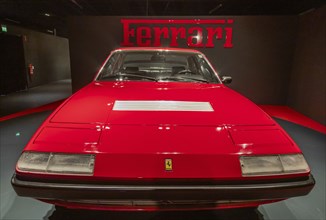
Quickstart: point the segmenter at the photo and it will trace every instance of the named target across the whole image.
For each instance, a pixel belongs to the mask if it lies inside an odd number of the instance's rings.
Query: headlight
[[[94,170],[95,156],[88,154],[72,154],[50,153],[28,152],[24,152],[18,160],[17,165],[18,170],[22,171],[42,173],[65,174],[92,175]]]
[[[309,172],[309,167],[307,163],[302,154],[291,154],[287,155],[280,155],[258,156],[240,156],[240,161],[242,173],[243,176],[249,176],[270,175],[286,174],[295,173],[300,173]]]

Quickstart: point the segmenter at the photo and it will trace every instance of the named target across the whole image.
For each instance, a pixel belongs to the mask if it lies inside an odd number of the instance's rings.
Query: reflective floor
[[[8,120],[0,123],[0,190],[0,219],[36,219],[62,220],[67,219],[113,219],[126,220],[151,219],[178,220],[182,219],[193,220],[211,220],[238,219],[265,220],[280,219],[284,220],[295,219],[309,220],[318,219],[326,219],[325,212],[325,206],[326,194],[325,187],[326,135],[320,133],[298,125],[282,120],[277,120],[281,125],[290,135],[300,147],[304,153],[306,158],[312,169],[312,172],[316,180],[316,185],[311,193],[307,196],[294,198],[272,204],[260,206],[258,209],[239,209],[215,211],[179,212],[114,212],[94,211],[72,210],[55,210],[54,206],[29,198],[18,197],[13,190],[10,184],[10,179],[14,171],[15,164],[24,146],[35,131],[42,122],[51,112],[42,112],[33,114],[18,118]]]
[[[37,107],[54,102],[60,100],[65,99],[72,94],[71,79],[64,79],[66,80],[61,80],[53,82],[40,86],[34,87],[24,91],[21,91],[5,95],[0,96],[0,117],[11,114],[28,109]]]

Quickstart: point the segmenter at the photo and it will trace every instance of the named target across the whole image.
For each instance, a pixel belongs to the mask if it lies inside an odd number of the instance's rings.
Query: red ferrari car
[[[231,81],[231,77],[219,77],[203,54],[197,50],[164,48],[122,48],[112,52],[99,71],[93,82],[74,94],[52,113],[35,134],[25,148],[17,163],[16,170],[12,180],[12,185],[19,196],[31,197],[60,206],[83,209],[130,210],[190,210],[247,207],[252,207],[293,197],[307,195],[315,184],[308,165],[299,148],[276,122],[252,102],[223,85]]]

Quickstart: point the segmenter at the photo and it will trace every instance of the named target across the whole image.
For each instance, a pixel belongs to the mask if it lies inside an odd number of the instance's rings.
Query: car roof
[[[161,47],[160,47],[122,47],[114,50],[113,52],[120,51],[168,51],[181,52],[185,52],[198,53],[203,54],[200,51],[192,49],[180,48]]]

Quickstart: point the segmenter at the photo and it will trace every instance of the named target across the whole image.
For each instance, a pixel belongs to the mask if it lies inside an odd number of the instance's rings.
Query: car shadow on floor
[[[78,210],[67,209],[57,208],[58,209],[53,208],[53,209],[49,211],[48,215],[43,218],[45,220],[72,220],[70,219],[87,220],[93,219],[100,220],[104,219],[117,220],[179,220],[183,219],[192,220],[255,220],[264,220],[263,216],[257,209],[253,208],[231,209],[212,211],[174,211],[152,212],[145,212],[139,211],[137,212],[109,211]]]

